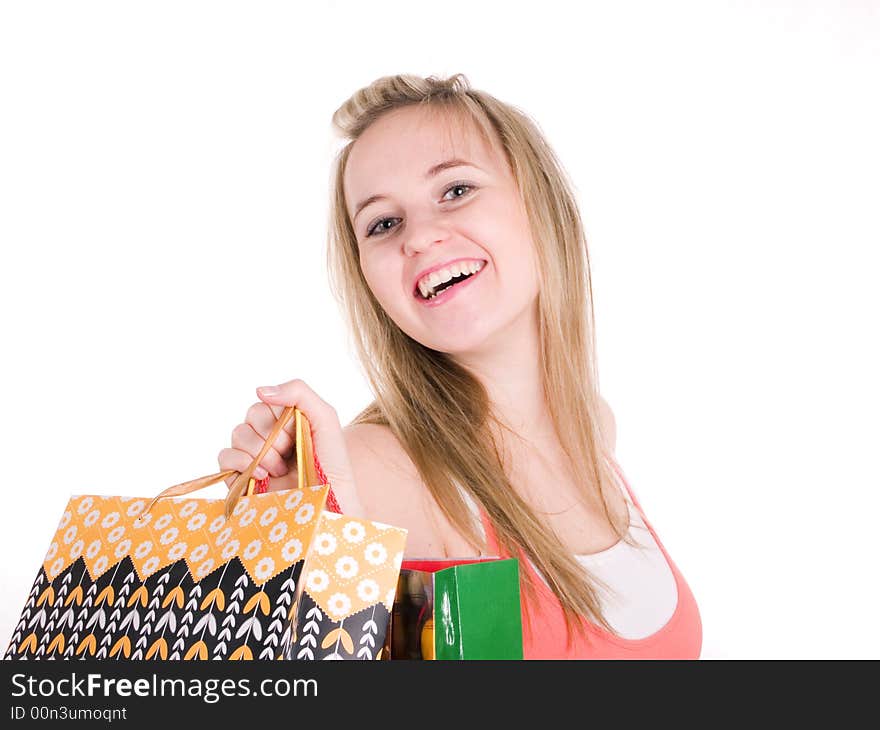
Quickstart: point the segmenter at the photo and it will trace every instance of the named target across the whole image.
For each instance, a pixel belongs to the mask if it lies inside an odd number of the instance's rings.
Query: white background
[[[371,399],[329,291],[324,260],[333,111],[352,93],[381,75],[466,73],[472,84],[526,111],[539,123],[575,183],[590,242],[602,391],[618,418],[618,458],[654,526],[697,597],[703,620],[705,658],[880,657],[876,535],[880,401],[878,344],[880,4],[868,2],[483,2],[442,4],[376,1],[366,3],[4,2],[0,6],[0,240],[2,251],[0,413],[3,501],[0,511],[0,642],[3,650],[70,494],[152,495],[169,485],[217,471],[216,456],[255,398],[254,387],[302,377],[348,421]]]

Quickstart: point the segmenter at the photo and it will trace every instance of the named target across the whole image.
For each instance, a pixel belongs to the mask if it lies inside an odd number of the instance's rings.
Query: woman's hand
[[[295,379],[274,387],[257,388],[258,401],[249,407],[244,422],[233,428],[231,447],[219,451],[218,462],[221,470],[244,471],[259,453],[284,408],[294,406],[301,410],[311,424],[313,447],[325,475],[342,512],[357,517],[364,517],[363,509],[357,492],[344,434],[336,411],[301,380]],[[268,490],[279,490],[297,487],[295,436],[295,419],[291,418],[254,471],[254,476],[259,479],[270,476]],[[227,486],[231,486],[234,476],[226,479]]]

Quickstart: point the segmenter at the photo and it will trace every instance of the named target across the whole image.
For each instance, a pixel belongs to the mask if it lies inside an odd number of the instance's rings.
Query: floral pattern
[[[204,658],[378,658],[373,643],[366,644],[359,627],[369,627],[369,642],[374,642],[376,616],[383,631],[391,610],[378,599],[396,586],[395,559],[403,550],[406,531],[323,511],[327,485],[305,489],[249,495],[240,500],[231,522],[224,517],[224,500],[165,499],[154,503],[148,498],[73,496],[58,524],[37,579],[26,609],[27,621],[17,629],[7,651],[7,658],[181,659]],[[349,618],[360,611],[365,615],[354,623]],[[292,632],[300,621],[303,631]],[[317,604],[312,594],[324,596]]]
[[[286,522],[276,522],[270,530],[268,538],[271,543],[276,543],[286,536],[288,529]]]
[[[244,496],[235,507],[236,517],[230,521],[224,516],[225,500],[184,498],[159,500],[146,512],[150,499],[79,495],[71,499],[58,525],[43,562],[43,570],[52,579],[82,555],[88,575],[94,580],[128,554],[135,571],[142,579],[181,559],[185,560],[192,576],[204,571],[209,560],[213,569],[236,557],[242,562],[252,581],[259,583],[266,579],[257,576],[257,565],[261,566],[260,575],[271,577],[284,566],[305,558],[321,515],[327,487],[317,489],[297,489]],[[268,570],[265,558],[270,558],[275,568]]]
[[[401,528],[322,511],[312,548],[306,560],[304,571],[306,578],[305,590],[324,613],[337,620],[342,620],[382,601],[389,612],[392,607],[407,531]]]

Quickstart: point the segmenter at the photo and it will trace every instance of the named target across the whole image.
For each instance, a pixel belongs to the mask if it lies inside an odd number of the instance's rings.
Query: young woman
[[[244,470],[263,444],[283,407],[296,405],[307,415],[313,428],[315,450],[343,512],[408,528],[408,557],[500,555],[520,558],[525,658],[698,658],[701,644],[700,616],[692,593],[658,539],[613,458],[615,427],[611,410],[598,393],[588,252],[579,211],[564,171],[534,123],[521,111],[471,87],[460,73],[448,79],[402,75],[381,78],[356,93],[337,110],[332,121],[349,142],[335,159],[328,257],[334,291],[348,319],[375,400],[343,429],[335,410],[299,379],[263,389],[218,459],[221,469]],[[292,435],[282,432],[261,464],[273,490],[295,485]]]

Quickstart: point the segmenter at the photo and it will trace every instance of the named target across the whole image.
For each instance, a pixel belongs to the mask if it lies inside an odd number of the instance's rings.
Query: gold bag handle
[[[293,405],[284,408],[259,453],[244,471],[227,470],[171,486],[156,495],[143,512],[138,517],[138,521],[147,514],[159,499],[184,495],[212,485],[233,475],[237,475],[229,489],[225,502],[225,517],[229,519],[236,504],[242,495],[251,493],[253,486],[252,474],[254,470],[266,454],[283,428],[289,423],[291,417],[295,416],[295,438],[298,488],[320,484],[315,466],[311,430],[306,416]]]

